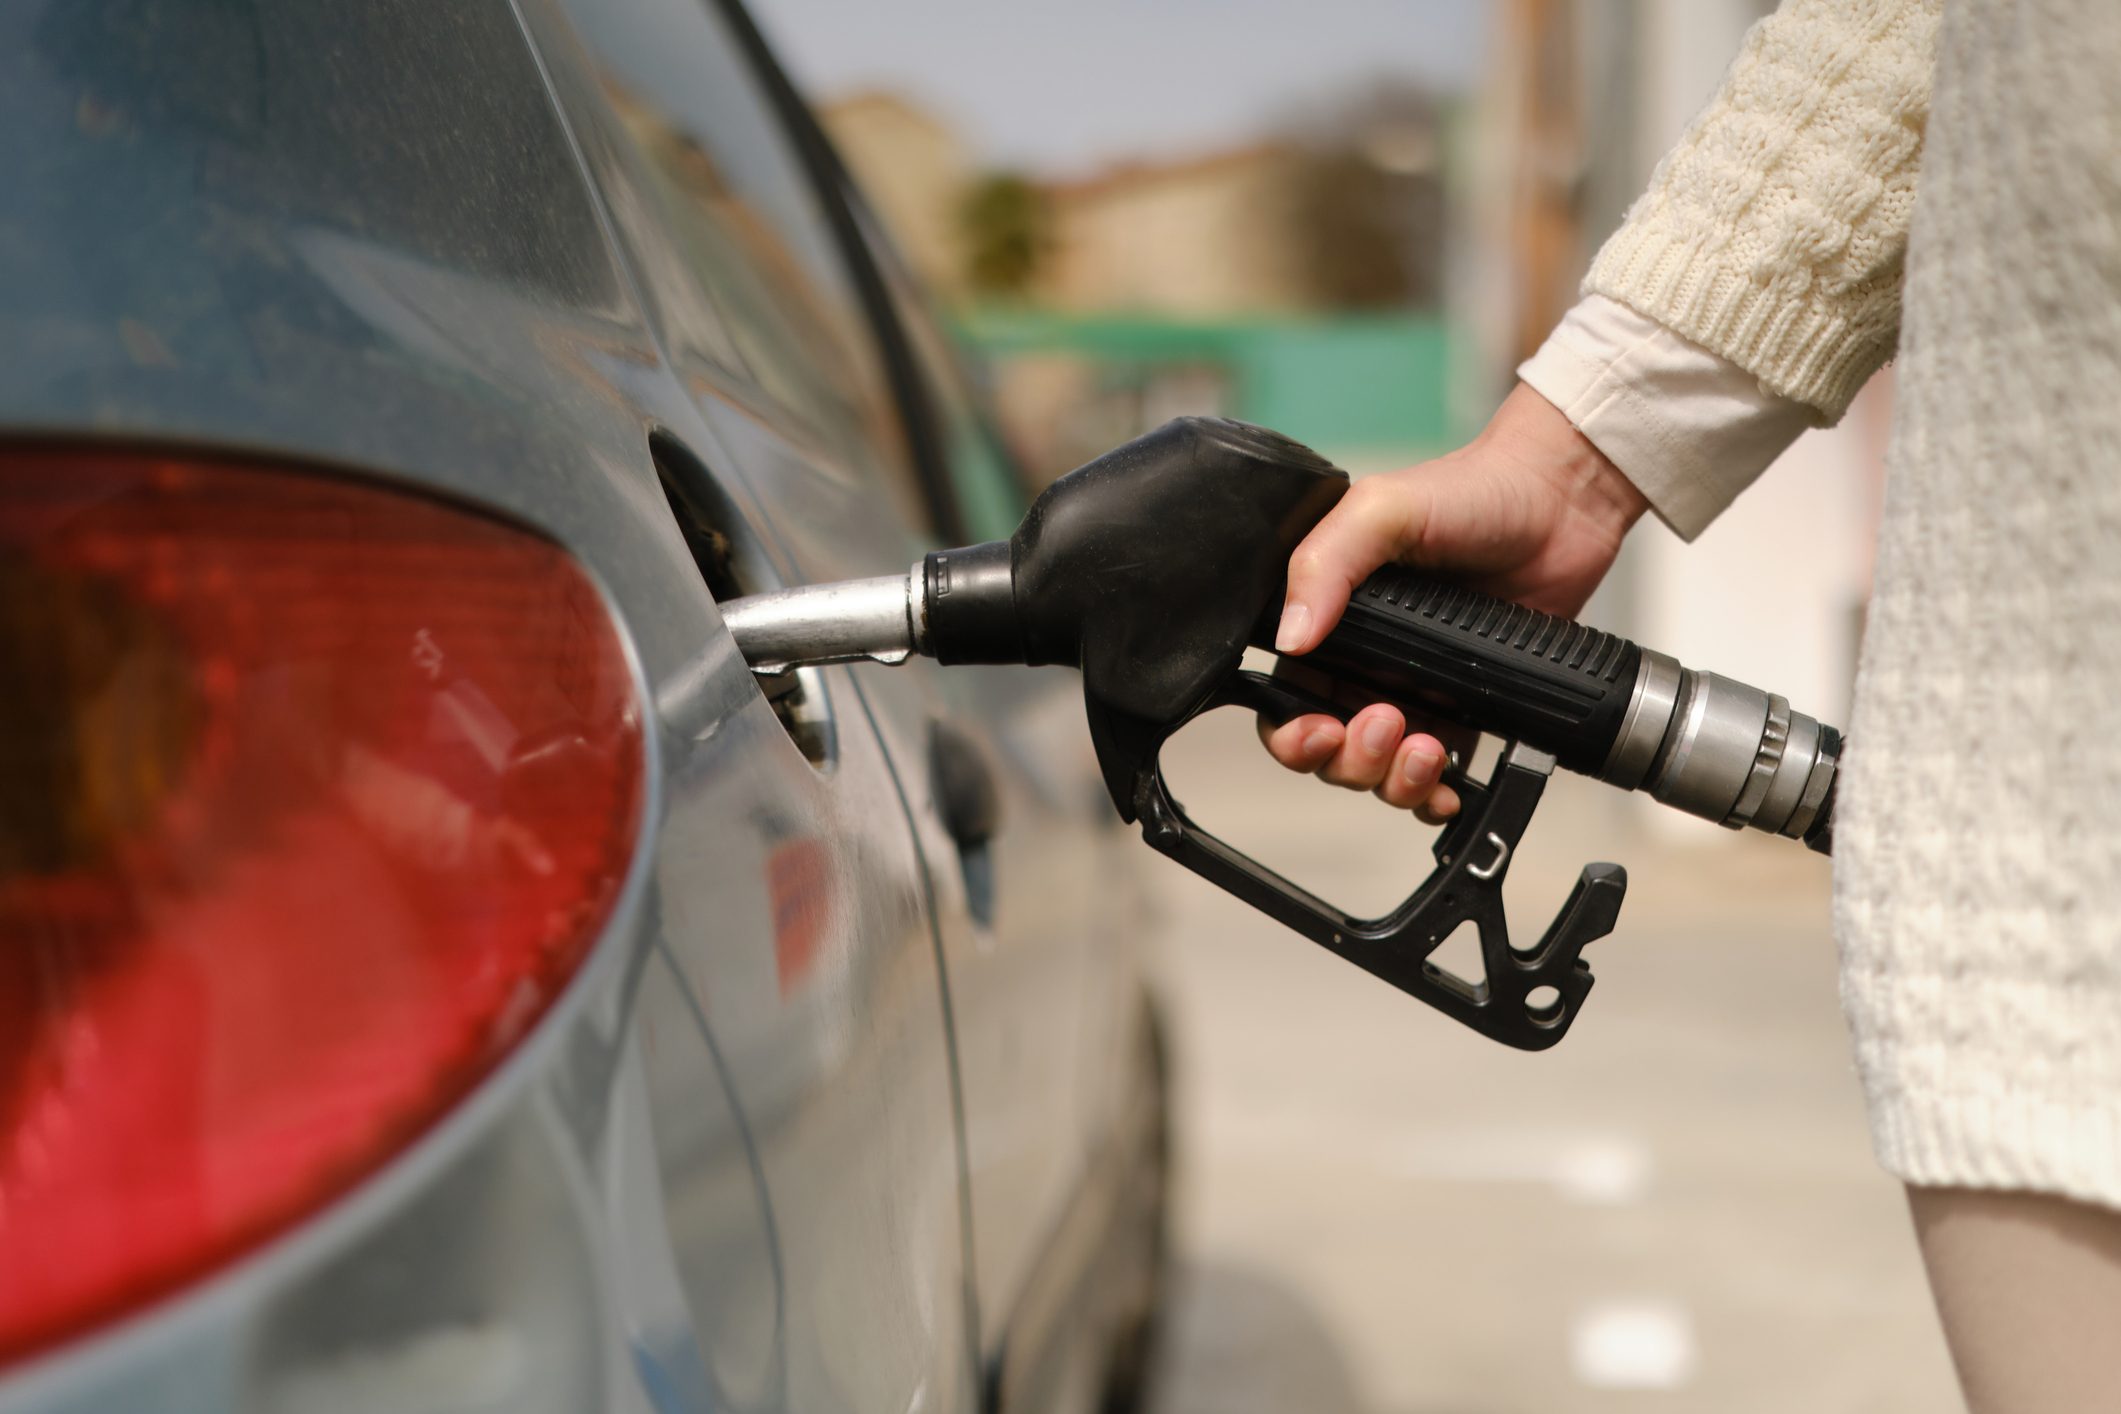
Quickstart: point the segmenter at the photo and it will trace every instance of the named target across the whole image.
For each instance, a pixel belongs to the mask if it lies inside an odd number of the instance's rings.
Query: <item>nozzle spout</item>
[[[920,564],[909,573],[812,585],[755,594],[721,604],[721,612],[742,654],[756,672],[773,676],[795,667],[870,660],[891,664],[903,662],[913,653],[927,651]]]

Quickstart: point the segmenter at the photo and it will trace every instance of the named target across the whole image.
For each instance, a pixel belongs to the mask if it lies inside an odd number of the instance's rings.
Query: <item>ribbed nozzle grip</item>
[[[1341,622],[1327,639],[1301,662],[1379,697],[1547,751],[1568,768],[1593,775],[1601,768],[1621,728],[1635,681],[1641,650],[1626,639],[1395,566],[1376,572],[1357,589]]]

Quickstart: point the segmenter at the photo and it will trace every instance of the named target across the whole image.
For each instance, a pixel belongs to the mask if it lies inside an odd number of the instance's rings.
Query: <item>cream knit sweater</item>
[[[1770,389],[1837,417],[1864,378],[1899,347],[1898,399],[1878,563],[1837,827],[1836,908],[1846,1007],[1882,1160],[1911,1183],[2041,1189],[2121,1207],[2121,0],[1789,0],[1754,30],[1724,85],[1596,261],[1586,283],[1743,367]]]

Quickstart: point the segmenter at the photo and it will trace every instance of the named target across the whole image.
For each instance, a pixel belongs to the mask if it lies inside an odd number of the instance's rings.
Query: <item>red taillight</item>
[[[563,551],[531,534],[421,497],[309,474],[126,455],[11,452],[0,456],[0,1357],[25,1351],[169,1288],[312,1209],[388,1157],[472,1086],[547,1007],[581,960],[611,909],[636,838],[643,774],[639,705],[613,624],[595,589]]]

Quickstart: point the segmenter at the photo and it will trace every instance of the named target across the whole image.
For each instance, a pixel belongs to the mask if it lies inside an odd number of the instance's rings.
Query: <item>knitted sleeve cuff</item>
[[[1622,227],[1600,252],[1583,284],[1586,293],[1606,296],[1644,313],[1675,333],[1747,370],[1770,392],[1817,410],[1823,423],[1837,422],[1862,386],[1891,355],[1897,340],[1897,294],[1867,304],[1843,298],[1798,298],[1651,223]]]
[[[1876,1076],[1865,1076],[1872,1084],[1869,1105],[1875,1151],[1882,1167],[1905,1183],[1921,1186],[2014,1190],[2047,1193],[2121,1209],[2121,1123],[2106,1094],[2088,1093],[2066,1097],[1971,1092],[1936,1092],[1880,1085]]]
[[[1891,355],[1899,333],[1901,277],[1930,98],[1940,0],[1784,0],[1775,13],[1754,26],[1717,94],[1659,165],[1648,189],[1594,261],[1584,289],[1620,301],[1752,373],[1767,389],[1838,419],[1867,377]]]

